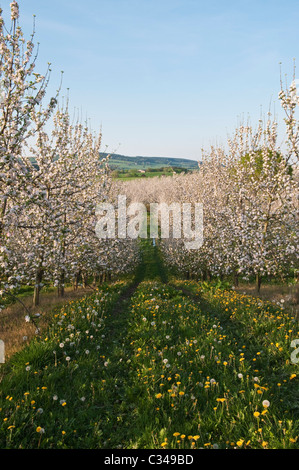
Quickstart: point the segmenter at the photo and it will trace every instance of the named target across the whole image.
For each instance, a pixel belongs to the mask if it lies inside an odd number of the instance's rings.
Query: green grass
[[[57,312],[47,333],[34,341],[4,365],[0,397],[0,448],[117,448],[186,449],[206,447],[233,448],[298,448],[299,417],[298,366],[290,361],[292,339],[299,337],[298,325],[290,314],[266,302],[219,287],[209,288],[193,281],[181,281],[169,278],[162,261],[158,248],[153,246],[150,240],[142,240],[142,261],[134,279],[105,285],[94,295],[69,304]]]

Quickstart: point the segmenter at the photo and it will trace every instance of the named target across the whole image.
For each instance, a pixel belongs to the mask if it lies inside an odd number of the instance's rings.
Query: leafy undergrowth
[[[173,285],[165,284],[165,273],[149,264],[151,249],[145,247],[144,262],[149,265],[150,278],[141,282],[128,299],[123,293],[128,292],[129,283],[121,282],[106,286],[90,297],[69,304],[58,312],[46,336],[36,340],[9,361],[1,384],[0,407],[0,447],[5,448],[175,448],[298,448],[298,365],[290,360],[292,339],[298,338],[297,324],[292,316],[268,303],[224,289],[207,289],[194,282],[173,281]]]

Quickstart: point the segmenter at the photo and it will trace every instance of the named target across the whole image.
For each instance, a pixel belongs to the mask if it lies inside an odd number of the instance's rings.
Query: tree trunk
[[[40,284],[42,281],[43,276],[43,272],[42,269],[38,269],[37,274],[36,272],[35,284],[34,289],[33,302],[34,307],[38,306],[40,302],[40,291],[41,289]]]
[[[259,274],[260,273],[256,274],[256,291],[259,295],[261,287],[262,279],[261,275]]]
[[[78,286],[80,277],[80,272],[76,274],[74,280],[74,291],[77,291],[78,290]]]
[[[4,200],[3,205],[1,211],[0,229],[0,239],[2,236],[3,231],[4,227],[4,223],[3,220],[5,215],[7,204],[7,197],[5,197]]]
[[[65,291],[64,287],[65,279],[65,274],[66,273],[62,272],[61,275],[59,282],[58,289],[58,297],[64,297]]]
[[[82,274],[82,278],[83,288],[86,289],[87,287],[87,278],[86,274]]]
[[[239,285],[239,276],[237,272],[234,272],[234,287],[238,287]]]

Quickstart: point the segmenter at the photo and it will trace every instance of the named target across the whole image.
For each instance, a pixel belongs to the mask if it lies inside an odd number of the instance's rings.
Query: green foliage
[[[109,159],[109,165],[112,170],[128,170],[133,169],[137,170],[142,169],[152,170],[154,169],[160,171],[163,169],[175,168],[178,169],[182,168],[188,170],[198,170],[198,161],[193,160],[178,158],[150,157],[136,156],[138,157],[130,157],[116,154],[112,154]],[[105,157],[109,154],[103,153],[100,154],[101,157]]]
[[[253,155],[247,154],[241,157],[240,162],[241,166],[249,171],[252,171],[252,165],[254,165],[254,174],[256,179],[262,179],[265,173],[266,169],[264,156],[262,150],[258,150]],[[287,167],[287,172],[290,176],[292,173],[292,167],[285,162],[284,157],[279,151],[274,153],[270,150],[268,150],[268,158],[271,162],[274,169],[274,174],[276,174],[279,166],[284,162]]]

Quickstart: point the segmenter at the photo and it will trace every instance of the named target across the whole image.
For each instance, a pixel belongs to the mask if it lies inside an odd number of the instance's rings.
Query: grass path
[[[102,286],[97,293],[64,306],[56,315],[46,335],[32,342],[5,365],[0,386],[0,448],[7,448],[197,448],[208,447],[233,448],[298,448],[298,365],[290,362],[290,341],[299,334],[294,318],[266,303],[229,291],[202,292],[199,283],[169,279],[156,247],[147,239],[142,244],[143,259],[134,278]]]

